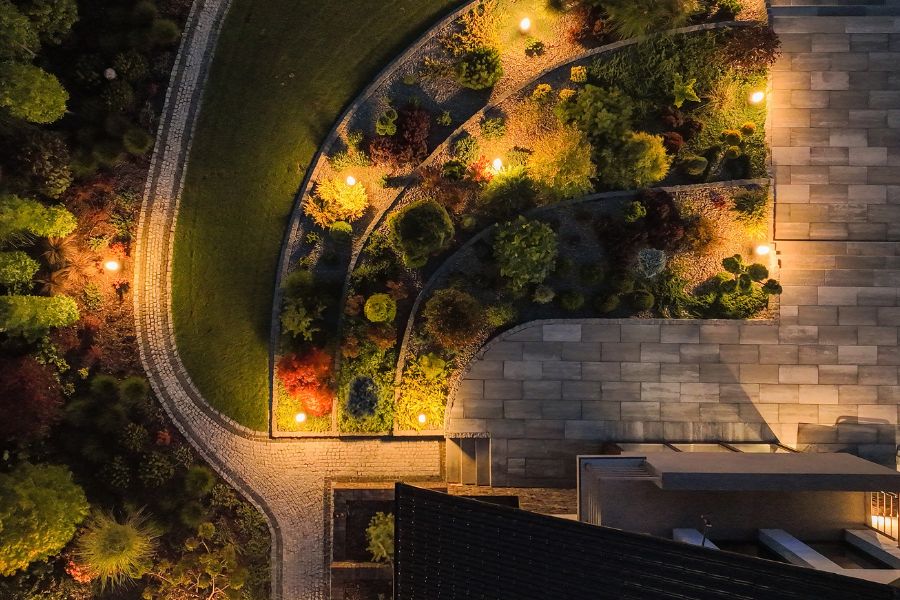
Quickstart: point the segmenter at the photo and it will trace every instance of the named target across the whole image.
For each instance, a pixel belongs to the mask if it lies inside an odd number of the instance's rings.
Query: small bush
[[[423,324],[426,334],[446,348],[457,349],[466,346],[479,336],[483,321],[483,309],[480,303],[468,293],[452,288],[446,288],[435,292],[425,305],[423,312]]]
[[[143,156],[151,149],[154,141],[152,136],[144,130],[140,128],[131,128],[123,135],[123,145],[125,150],[130,154],[137,156]]]
[[[374,323],[387,322],[391,322],[395,320],[397,307],[396,301],[387,294],[379,293],[369,297],[366,302],[364,308],[364,314],[369,321]]]
[[[750,223],[757,223],[765,221],[768,201],[768,192],[764,189],[758,189],[754,190],[744,189],[737,192],[734,197],[734,211],[738,213],[739,218]]]
[[[146,488],[151,489],[160,488],[170,481],[175,475],[175,466],[166,454],[157,451],[153,451],[144,456],[139,465],[138,472],[138,477]]]
[[[154,45],[161,46],[169,46],[175,44],[181,36],[181,32],[179,27],[175,22],[168,19],[157,19],[151,25],[149,33],[149,39]]]
[[[708,166],[708,159],[696,155],[684,156],[679,162],[678,167],[687,175],[693,177],[697,177],[701,176],[705,173]]]
[[[551,200],[574,198],[590,193],[593,189],[592,179],[597,175],[596,166],[592,159],[592,146],[586,135],[576,127],[563,127],[542,139],[527,160],[529,174],[543,189],[542,196],[547,197]]]
[[[584,66],[572,66],[570,72],[570,80],[574,83],[583,83],[587,82],[587,68]]]
[[[597,298],[595,305],[597,311],[602,314],[607,314],[616,310],[621,305],[620,296],[616,294],[605,296],[601,296]]]
[[[635,268],[636,272],[642,277],[648,279],[652,279],[660,275],[665,268],[667,262],[667,258],[664,251],[653,248],[646,248],[639,251]]]
[[[629,189],[646,187],[663,179],[667,174],[673,159],[667,154],[661,137],[642,132],[632,132],[626,139],[618,151],[607,149],[602,152],[604,157],[600,169],[601,178],[609,187]]]
[[[587,285],[597,285],[603,282],[606,276],[606,270],[602,264],[589,264],[581,267],[579,275],[582,282]]]
[[[629,302],[632,308],[638,311],[643,311],[651,309],[654,305],[655,299],[652,293],[644,290],[639,290],[632,293],[629,297]]]
[[[550,84],[543,83],[537,85],[532,92],[531,97],[532,100],[540,104],[545,104],[551,100],[552,88]]]
[[[447,161],[443,166],[441,170],[441,176],[451,181],[461,181],[465,176],[467,168],[465,163],[460,160],[452,159],[454,160]]]
[[[386,562],[393,563],[394,553],[394,519],[393,514],[386,514],[382,512],[377,512],[372,518],[366,530],[367,548],[371,555],[374,562]]]
[[[572,98],[562,102],[556,108],[557,115],[563,123],[571,123],[586,134],[597,149],[612,144],[618,144],[621,137],[628,131],[635,109],[633,100],[617,88],[605,89],[588,84]]]
[[[639,36],[654,31],[676,28],[686,23],[699,6],[697,0],[591,0],[592,4],[602,5],[606,12],[613,26],[622,38],[629,38]]]
[[[506,128],[505,119],[501,117],[492,117],[482,119],[480,123],[480,130],[485,139],[495,139],[503,137],[506,133]]]
[[[545,44],[541,41],[535,38],[531,38],[526,42],[525,49],[525,54],[530,57],[540,56],[544,54],[545,50]]]
[[[558,242],[556,234],[549,225],[536,221],[530,221],[519,215],[517,220],[505,223],[498,228],[493,245],[493,252],[502,276],[506,279],[510,289],[519,290],[529,283],[541,284],[553,268],[558,254]]]
[[[524,168],[518,167],[508,167],[493,177],[484,188],[479,199],[480,204],[488,214],[497,219],[508,219],[527,211],[535,206],[538,190]]]
[[[543,284],[536,287],[532,299],[536,304],[547,304],[553,301],[556,295],[556,293],[552,287]]]
[[[675,155],[679,153],[684,145],[685,142],[683,137],[680,133],[673,131],[663,132],[662,136],[663,144],[668,153]]]
[[[147,400],[150,390],[149,382],[144,377],[138,376],[131,376],[122,381],[119,385],[119,395],[122,401],[130,405],[136,405]]]
[[[314,193],[308,196],[304,205],[305,212],[319,227],[327,227],[337,221],[352,221],[361,217],[368,206],[368,197],[364,186],[358,182],[351,186],[343,179],[334,178],[324,180],[317,185]]]
[[[439,115],[435,119],[436,124],[443,127],[448,127],[452,125],[453,119],[450,111],[445,110]]]
[[[570,312],[578,311],[585,305],[585,299],[584,295],[576,291],[564,291],[560,296],[560,304],[563,309]]]
[[[517,318],[517,312],[513,305],[507,303],[487,307],[484,312],[484,320],[488,327],[495,329],[507,325],[512,322]]]
[[[399,116],[396,110],[392,108],[389,108],[377,118],[375,128],[377,135],[382,136],[394,136],[397,132],[397,126],[396,122]]]
[[[349,245],[352,239],[353,231],[351,224],[345,221],[334,221],[329,227],[329,235],[336,244],[343,245]]]
[[[461,86],[476,90],[483,90],[494,86],[502,78],[503,70],[499,52],[493,48],[482,47],[466,54],[458,63],[456,69],[456,80]]]
[[[478,159],[480,154],[479,149],[479,141],[474,137],[467,134],[455,140],[453,144],[453,156],[466,165],[473,163]]]
[[[632,201],[625,205],[623,212],[623,217],[625,222],[631,224],[635,223],[646,217],[647,213],[645,206],[640,201]]]
[[[136,101],[134,90],[131,84],[123,80],[116,80],[108,82],[100,97],[103,104],[106,110],[111,113],[122,113],[127,112],[133,109]]]
[[[150,68],[148,61],[141,53],[133,49],[119,53],[115,56],[112,62],[112,67],[119,76],[132,83],[142,81],[149,76]]]
[[[447,248],[451,242],[455,232],[452,222],[445,208],[433,200],[422,200],[408,205],[396,212],[389,220],[390,239],[393,246],[408,268],[420,268],[426,264],[430,256],[438,253]]]
[[[609,281],[610,288],[615,292],[619,294],[626,294],[631,292],[634,288],[634,280],[629,274],[622,272],[613,274]]]
[[[215,476],[210,469],[202,465],[192,465],[187,471],[185,475],[184,484],[185,490],[188,495],[194,497],[203,497],[210,493],[217,481]]]

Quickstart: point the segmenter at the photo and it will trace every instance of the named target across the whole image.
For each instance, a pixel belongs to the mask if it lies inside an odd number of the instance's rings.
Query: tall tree
[[[31,60],[39,49],[40,45],[38,35],[28,17],[23,14],[8,0],[0,0],[0,60]]]
[[[64,237],[72,233],[77,225],[77,218],[62,206],[47,206],[34,200],[13,195],[0,196],[0,242],[7,240],[15,234],[23,232],[42,237]]]
[[[35,341],[52,328],[68,326],[76,322],[79,318],[79,312],[76,302],[64,294],[50,297],[38,296],[0,296],[0,332],[6,333],[23,338],[29,341]]]
[[[44,43],[57,44],[65,37],[78,17],[76,0],[20,0],[18,3],[21,11],[30,19],[40,38]]]
[[[51,123],[60,119],[65,113],[68,94],[56,77],[34,65],[24,63],[6,62],[0,64],[0,106],[4,107],[12,116],[36,123]]]
[[[83,489],[75,483],[68,468],[63,466],[22,464],[8,474],[0,474],[0,576],[8,576],[36,561],[56,554],[72,539],[78,526],[88,514],[89,507]]]

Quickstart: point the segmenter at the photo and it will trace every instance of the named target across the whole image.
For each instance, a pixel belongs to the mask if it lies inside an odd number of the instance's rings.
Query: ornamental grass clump
[[[92,518],[86,530],[77,541],[75,553],[79,563],[91,577],[99,580],[103,590],[107,585],[120,586],[129,579],[139,579],[152,567],[152,559],[156,551],[159,532],[141,511],[129,514],[121,524],[112,514],[102,513]]]
[[[499,226],[493,244],[493,252],[502,276],[511,290],[518,291],[530,284],[541,284],[554,268],[558,254],[558,242],[557,235],[549,225],[519,216],[515,221],[511,221]]]
[[[698,0],[591,0],[592,4],[599,5],[605,10],[613,27],[623,39],[639,36],[654,31],[676,28],[684,25],[699,8]]]

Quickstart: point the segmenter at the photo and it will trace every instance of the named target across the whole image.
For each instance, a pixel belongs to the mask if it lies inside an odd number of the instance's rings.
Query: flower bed
[[[767,27],[701,28],[678,36],[658,36],[552,70],[470,120],[432,154],[432,121],[442,127],[446,116],[422,99],[400,107],[386,104],[368,116],[376,134],[349,136],[344,152],[331,156],[306,204],[306,213],[321,229],[305,234],[308,253],[299,265],[308,288],[298,295],[287,280],[282,326],[301,342],[284,346],[300,356],[311,347],[330,349],[339,355],[337,372],[319,385],[337,391],[335,422],[342,433],[441,429],[446,383],[465,355],[487,332],[533,316],[604,314],[620,317],[629,305],[636,316],[674,311],[672,316],[706,316],[710,311],[685,300],[700,282],[716,274],[722,248],[749,247],[748,235],[766,239],[768,220],[765,190],[745,203],[756,212],[752,229],[732,212],[736,199],[723,192],[695,192],[694,201],[649,194],[615,214],[581,216],[599,236],[586,247],[587,233],[567,225],[517,220],[522,214],[598,191],[725,181],[765,176],[764,103],[751,102],[752,93],[765,90],[767,72],[778,47]],[[475,284],[474,294],[451,281],[420,308],[425,316],[411,338],[399,394],[395,394],[395,375],[402,330],[423,287],[449,256],[472,258],[479,251],[478,261],[461,270],[467,285]],[[470,51],[446,55],[453,65],[471,59],[480,74],[456,71],[450,76],[458,87],[495,84],[496,65],[488,52],[475,51],[494,46],[480,42]],[[619,282],[597,300],[600,282],[613,271],[621,276],[637,261],[656,276],[668,268],[664,283]],[[600,257],[603,239],[613,240],[618,253],[606,257],[619,265],[569,265],[563,246]],[[289,425],[293,407],[309,409],[293,395],[278,395],[276,430],[313,430],[312,424]],[[495,243],[480,239],[459,256],[453,254],[481,230],[503,222]],[[335,309],[343,256],[352,257],[339,312]],[[738,264],[731,267],[743,290],[762,288]],[[743,318],[766,309],[760,291],[753,303],[730,314]],[[365,223],[368,234],[355,255],[349,240]],[[400,195],[370,184],[378,175],[386,186],[401,184]],[[574,270],[596,288],[568,284]],[[678,271],[682,264],[703,265],[686,277]],[[583,21],[593,13],[567,13],[564,19]],[[427,157],[416,178],[403,175]],[[468,20],[456,32],[482,31]],[[382,220],[376,213],[390,208]]]

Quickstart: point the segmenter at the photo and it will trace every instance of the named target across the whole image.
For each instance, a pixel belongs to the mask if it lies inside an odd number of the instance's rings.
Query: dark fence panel
[[[697,547],[663,539],[580,523],[397,484],[395,504],[395,600],[544,600],[555,598],[578,600],[900,600],[900,590],[892,587],[737,554]]]

